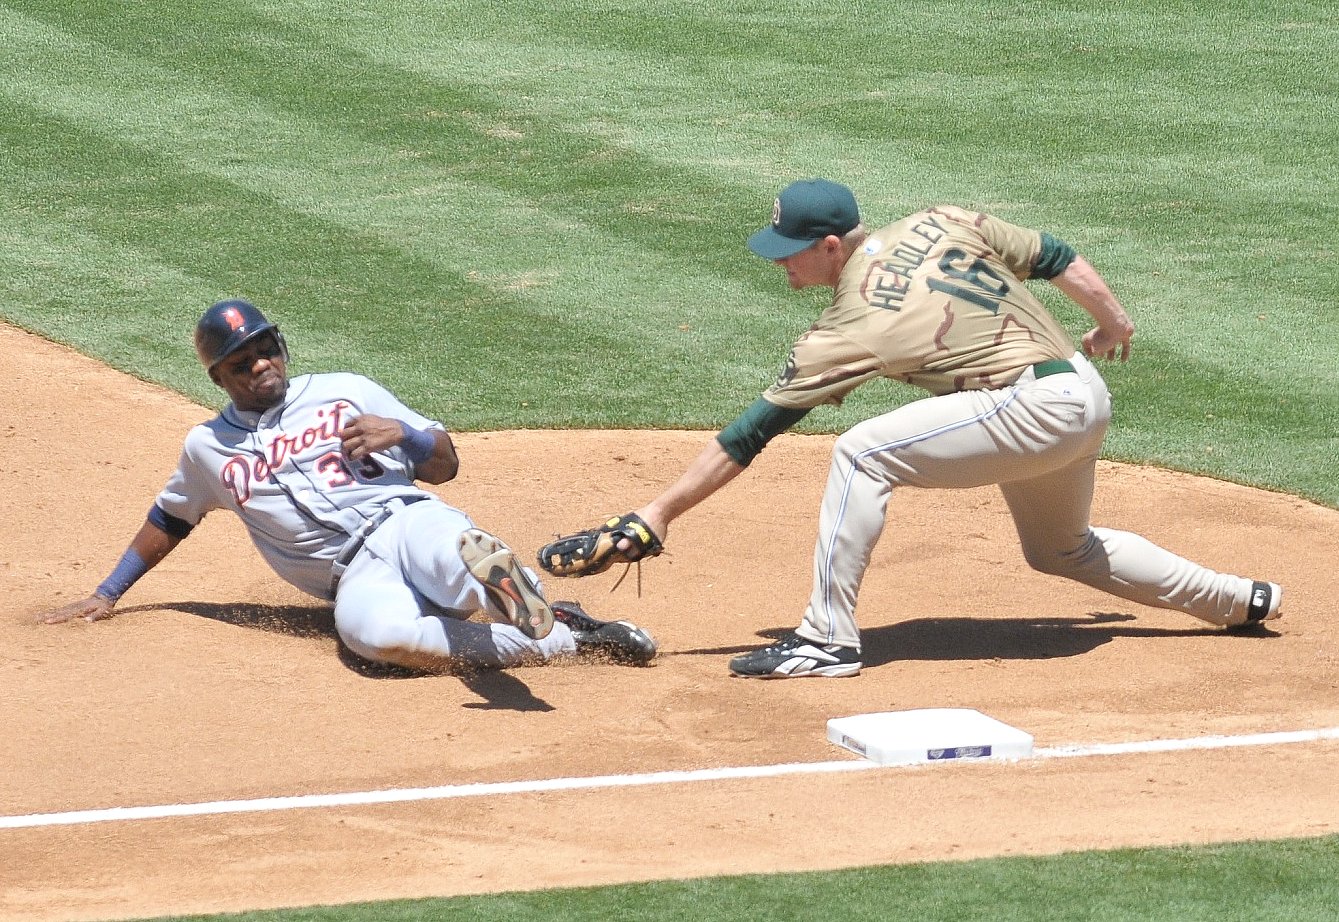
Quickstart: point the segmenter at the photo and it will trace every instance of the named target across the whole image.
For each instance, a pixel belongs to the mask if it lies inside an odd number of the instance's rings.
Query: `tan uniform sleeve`
[[[975,222],[978,232],[987,245],[998,255],[1001,261],[1018,279],[1025,280],[1030,277],[1041,250],[1041,233],[1035,230],[1018,226],[988,214],[977,214]]]
[[[884,373],[884,363],[867,348],[836,331],[815,327],[799,338],[793,346],[778,380],[764,392],[763,398],[776,405],[792,409],[806,409],[826,404],[839,406],[846,395],[865,382]]]

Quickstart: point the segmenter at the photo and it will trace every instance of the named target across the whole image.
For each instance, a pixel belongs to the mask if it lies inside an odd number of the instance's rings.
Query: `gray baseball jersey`
[[[260,553],[280,577],[310,595],[335,602],[335,623],[349,648],[370,659],[435,669],[453,658],[490,666],[506,666],[575,650],[572,632],[559,623],[543,640],[532,640],[510,624],[483,624],[466,620],[471,613],[494,607],[484,587],[469,571],[458,551],[458,537],[474,525],[466,514],[415,485],[413,464],[399,446],[353,461],[343,455],[338,431],[353,418],[366,414],[400,420],[417,429],[445,429],[409,408],[380,385],[354,373],[327,373],[292,377],[283,403],[262,413],[241,411],[233,405],[188,433],[178,465],[155,502],[164,514],[193,528],[210,510],[227,509],[239,515]],[[364,543],[354,537],[367,522],[382,522]],[[341,550],[346,552],[337,586],[332,584]]]
[[[330,600],[331,564],[347,540],[393,498],[433,496],[415,485],[412,464],[398,446],[354,463],[342,455],[338,431],[350,420],[365,413],[401,420],[416,428],[445,428],[410,409],[377,383],[353,373],[326,373],[291,378],[285,402],[263,413],[241,411],[230,405],[215,418],[190,430],[177,468],[155,502],[165,512],[194,526],[213,509],[229,509],[241,518],[258,550],[279,576],[310,595]]]

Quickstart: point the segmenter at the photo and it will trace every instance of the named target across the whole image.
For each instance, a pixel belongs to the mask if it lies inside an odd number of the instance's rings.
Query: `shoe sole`
[[[827,666],[816,667],[789,673],[774,671],[762,674],[738,672],[731,668],[731,674],[737,677],[761,679],[780,679],[814,677],[829,678],[840,678],[858,675],[863,667],[862,662],[852,664],[835,664]]]
[[[528,637],[537,640],[545,638],[552,630],[554,619],[552,609],[520,565],[511,549],[493,536],[476,529],[469,529],[462,533],[459,542],[459,552],[462,560],[475,578],[486,588],[490,596],[514,626]]]

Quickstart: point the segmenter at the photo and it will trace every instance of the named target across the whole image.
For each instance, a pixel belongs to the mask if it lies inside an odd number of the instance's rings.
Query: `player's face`
[[[788,257],[775,261],[786,270],[788,284],[795,290],[816,286],[833,286],[841,267],[840,262],[833,262],[840,257],[840,239],[834,236],[830,236],[816,242],[811,246]]]
[[[286,366],[282,348],[274,334],[266,333],[245,345],[216,365],[211,372],[211,378],[226,391],[237,408],[244,410],[264,410],[282,403],[287,389]]]

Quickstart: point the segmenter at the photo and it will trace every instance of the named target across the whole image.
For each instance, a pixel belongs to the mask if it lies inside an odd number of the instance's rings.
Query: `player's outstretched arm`
[[[716,439],[712,439],[678,479],[657,498],[636,512],[663,541],[667,534],[669,523],[709,497],[746,470],[727,453]]]
[[[630,563],[660,554],[670,521],[708,497],[744,470],[714,439],[665,492],[637,512],[614,517],[597,527],[561,536],[539,550],[538,557],[541,566],[549,573],[563,577],[589,576],[601,573],[617,562]]]
[[[38,621],[47,625],[76,620],[95,621],[110,618],[120,597],[141,576],[167,556],[181,541],[147,520],[134,538],[114,570],[92,595],[87,598],[38,615]]]
[[[1091,356],[1104,356],[1108,359],[1128,360],[1131,350],[1130,341],[1134,333],[1134,324],[1114,294],[1094,268],[1081,256],[1076,256],[1069,266],[1051,281],[1058,289],[1092,316],[1097,326],[1083,336],[1082,343],[1085,354]]]

